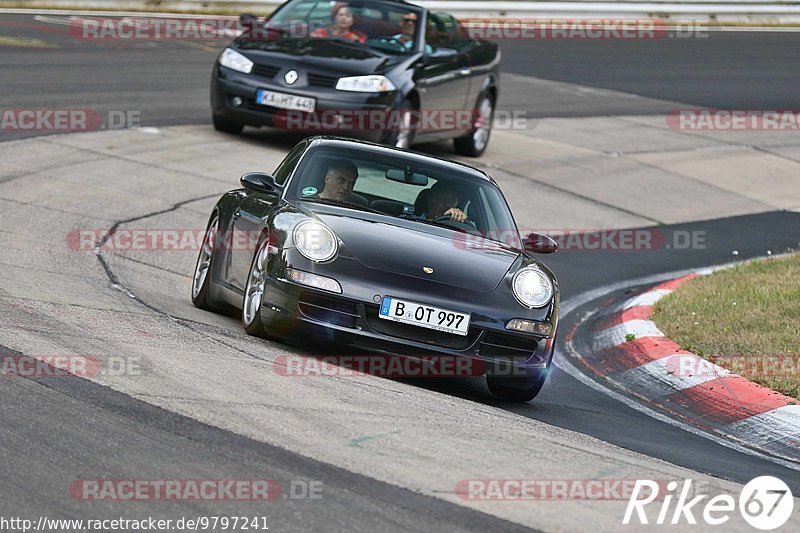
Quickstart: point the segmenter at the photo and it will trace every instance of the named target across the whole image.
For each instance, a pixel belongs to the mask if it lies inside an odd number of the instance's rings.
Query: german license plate
[[[256,102],[262,105],[266,105],[283,109],[311,112],[315,110],[315,98],[305,97],[289,94],[259,89],[257,93]]]
[[[380,318],[464,336],[468,334],[470,315],[458,312],[390,297],[384,297],[382,303],[379,314]]]

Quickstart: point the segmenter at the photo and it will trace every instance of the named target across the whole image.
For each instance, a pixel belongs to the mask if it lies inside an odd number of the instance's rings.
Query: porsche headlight
[[[220,64],[228,68],[244,73],[251,73],[254,63],[243,55],[236,51],[229,48],[226,48],[220,56],[219,61]]]
[[[547,305],[551,300],[553,296],[554,290],[552,282],[546,274],[537,268],[533,267],[526,267],[518,271],[514,276],[512,283],[514,293],[517,299],[524,305],[528,307],[537,308]]]
[[[337,90],[356,92],[387,92],[396,90],[396,86],[386,77],[382,75],[366,75],[364,76],[345,77],[339,79],[336,86]]]
[[[302,255],[311,260],[317,262],[322,262],[332,259],[336,254],[338,249],[337,238],[329,228],[323,224],[314,220],[308,220],[298,223],[294,230],[294,242],[298,250]]]

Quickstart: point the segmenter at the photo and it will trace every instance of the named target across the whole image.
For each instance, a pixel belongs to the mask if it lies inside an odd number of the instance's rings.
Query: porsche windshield
[[[268,29],[278,29],[285,38],[303,38],[334,39],[368,47],[385,52],[396,54],[406,54],[415,49],[419,34],[418,23],[422,17],[422,10],[415,6],[378,1],[369,1],[335,2],[327,0],[296,0],[287,4],[266,22]]]
[[[515,224],[502,193],[491,182],[447,164],[435,161],[388,156],[385,152],[369,152],[328,147],[320,147],[309,152],[298,169],[287,193],[287,197],[313,203],[325,203],[356,210],[373,212],[427,224],[431,224],[481,236],[494,240],[502,240],[516,247],[521,246],[516,240],[509,241],[509,233],[516,233]]]

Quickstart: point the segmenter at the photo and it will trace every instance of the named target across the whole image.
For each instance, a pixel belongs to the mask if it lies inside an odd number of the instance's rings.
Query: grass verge
[[[793,398],[800,398],[800,253],[788,257],[754,261],[691,280],[657,303],[654,310],[653,319],[662,332],[685,349],[749,379]]]

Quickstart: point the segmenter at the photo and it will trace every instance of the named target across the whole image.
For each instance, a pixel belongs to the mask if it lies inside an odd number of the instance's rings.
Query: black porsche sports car
[[[442,159],[362,141],[332,137],[310,137],[293,148],[273,174],[251,173],[241,177],[242,188],[227,192],[213,208],[193,278],[192,301],[199,308],[217,310],[229,305],[240,310],[243,325],[248,334],[290,340],[319,339],[334,346],[348,345],[378,353],[410,356],[439,354],[482,362],[493,393],[525,402],[538,394],[550,368],[558,320],[559,292],[555,275],[530,252],[551,253],[557,244],[545,235],[532,234],[522,241],[506,201],[494,180],[478,169]]]
[[[453,138],[458,154],[478,157],[488,144],[494,110],[498,98],[500,53],[497,43],[473,39],[451,14],[434,12],[406,2],[385,0],[356,0],[335,3],[328,0],[288,0],[265,21],[243,14],[244,32],[223,51],[214,66],[211,83],[212,118],[216,130],[238,134],[244,126],[274,126],[287,129],[350,136],[406,148],[413,143]]]

